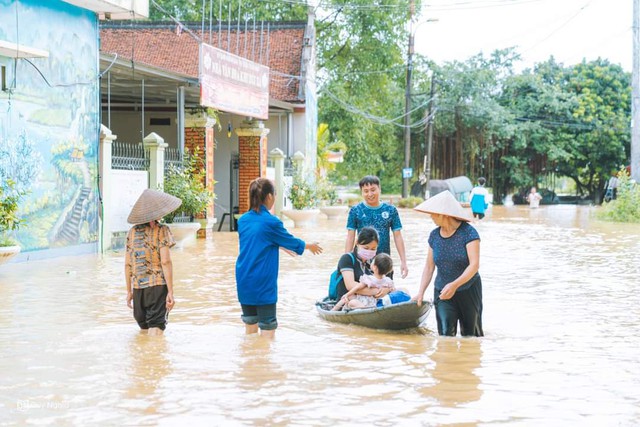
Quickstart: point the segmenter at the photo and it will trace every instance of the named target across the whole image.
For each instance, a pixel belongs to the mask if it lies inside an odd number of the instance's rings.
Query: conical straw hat
[[[128,217],[127,222],[134,225],[147,223],[161,218],[177,209],[183,202],[178,198],[158,190],[145,189],[134,205]]]
[[[468,222],[471,220],[468,216],[464,209],[449,190],[445,190],[428,199],[417,206],[413,209],[422,212],[432,214],[439,214],[449,216],[462,221]]]

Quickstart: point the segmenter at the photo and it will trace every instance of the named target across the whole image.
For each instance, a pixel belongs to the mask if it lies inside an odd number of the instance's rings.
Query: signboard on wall
[[[205,43],[201,43],[199,68],[201,89],[200,96],[201,105],[215,108],[219,110],[259,119],[268,119],[269,85],[269,68],[241,57],[216,48]]]
[[[109,210],[111,224],[110,228],[112,232],[120,232],[129,230],[132,225],[127,222],[127,218],[134,204],[145,189],[148,188],[148,171],[142,171],[116,170],[111,170],[112,187],[112,193],[110,199],[112,203]]]

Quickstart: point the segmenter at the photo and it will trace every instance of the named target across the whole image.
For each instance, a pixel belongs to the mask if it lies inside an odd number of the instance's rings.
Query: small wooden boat
[[[417,303],[412,301],[399,303],[381,307],[368,308],[345,311],[332,311],[333,306],[336,302],[325,299],[316,303],[317,310],[321,318],[331,322],[346,324],[353,324],[376,329],[399,330],[413,328],[420,326],[425,320],[433,305],[428,301],[423,301],[422,305],[418,307]]]

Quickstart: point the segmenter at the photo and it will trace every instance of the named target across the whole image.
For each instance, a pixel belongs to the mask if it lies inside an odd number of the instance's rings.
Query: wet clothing
[[[531,193],[527,196],[527,200],[529,203],[530,208],[538,208],[542,199],[542,197],[539,193],[535,192],[537,193]]]
[[[371,274],[367,264],[363,263],[357,256],[357,249],[352,252],[353,257],[348,253],[342,255],[338,263],[338,269],[341,273],[345,271],[353,271],[355,281],[358,282],[363,274]],[[336,300],[340,300],[348,291],[343,280],[337,285],[337,296]]]
[[[383,203],[376,207],[371,207],[361,202],[350,209],[347,222],[347,230],[355,230],[358,234],[362,228],[369,226],[375,228],[379,235],[379,241],[377,253],[383,253],[390,254],[390,231],[393,232],[403,229],[398,212],[395,206]]]
[[[470,194],[471,198],[470,202],[470,206],[474,217],[478,217],[480,220],[484,217],[486,209],[488,208],[488,199],[489,195],[487,189],[482,186],[477,186],[472,189]]]
[[[142,289],[155,286],[167,286],[162,268],[160,254],[161,247],[173,247],[175,242],[168,226],[164,225],[151,226],[147,223],[133,226],[129,231],[126,240],[126,249],[125,262],[129,265],[131,277],[131,282],[133,289]]]
[[[133,298],[133,312],[134,318],[141,329],[158,328],[162,330],[166,329],[167,317],[166,300],[168,289],[161,262],[160,250],[164,247],[172,248],[175,242],[168,226],[159,224],[153,227],[148,223],[134,226],[129,230],[126,241],[126,247],[125,262],[129,267]]]
[[[482,326],[482,284],[479,276],[474,276],[473,285],[465,291],[461,291],[457,290],[453,297],[448,300],[440,300],[439,295],[440,291],[434,290],[434,305],[436,314],[438,331],[439,335],[444,336],[456,336],[457,332],[457,324],[460,323],[460,331],[462,336],[474,336],[479,337],[484,336]]]
[[[269,212],[263,204],[258,212],[251,210],[242,215],[238,221],[239,247],[239,253],[236,263],[236,274],[237,294],[240,303],[244,305],[262,305],[275,304],[277,300],[277,281],[279,266],[279,248],[282,247],[302,255],[305,249],[305,242],[293,236],[285,229],[281,220]]]
[[[448,300],[440,300],[439,295],[441,291],[447,284],[456,280],[469,265],[469,260],[466,247],[469,242],[481,239],[475,228],[466,222],[462,222],[454,234],[446,238],[440,235],[441,227],[432,230],[428,240],[437,270],[434,286],[434,301],[439,332],[440,335],[456,335],[457,331],[456,323],[460,322],[462,335],[483,336],[481,320],[482,312],[482,294],[480,274],[476,273],[468,282],[459,287],[453,297]]]
[[[259,329],[266,330],[273,330],[277,329],[276,304],[262,305],[258,306],[254,305],[247,305],[241,304],[242,314],[241,318],[244,323],[248,325],[253,325],[258,324]]]
[[[141,329],[146,329],[155,327],[165,331],[167,320],[166,298],[168,293],[168,286],[153,286],[141,289],[133,289],[133,311],[134,317]]]

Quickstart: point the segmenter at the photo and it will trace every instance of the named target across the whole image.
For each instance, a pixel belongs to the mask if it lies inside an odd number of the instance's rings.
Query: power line
[[[490,4],[479,4],[480,2],[474,2],[468,1],[464,2],[450,3],[446,5],[431,5],[427,4],[422,6],[427,8],[431,11],[441,11],[464,10],[482,9],[502,7],[517,6],[523,4],[542,2],[546,0],[496,0],[494,1],[489,1]]]
[[[432,97],[406,113],[391,119],[384,117],[375,115],[365,111],[351,104],[344,101],[327,89],[324,88],[319,91],[319,93],[325,94],[338,105],[344,109],[355,114],[357,114],[369,120],[382,125],[393,125],[402,128],[407,127],[413,129],[423,126],[427,123],[431,116],[426,117],[416,122],[411,123],[407,126],[397,122],[408,115],[426,106],[432,99]]]
[[[535,43],[524,51],[521,53],[523,54],[530,51],[542,43],[550,38],[567,25],[572,21],[579,15],[581,14],[583,10],[591,4],[591,0],[590,0],[581,7],[570,17],[558,27],[546,36]]]

